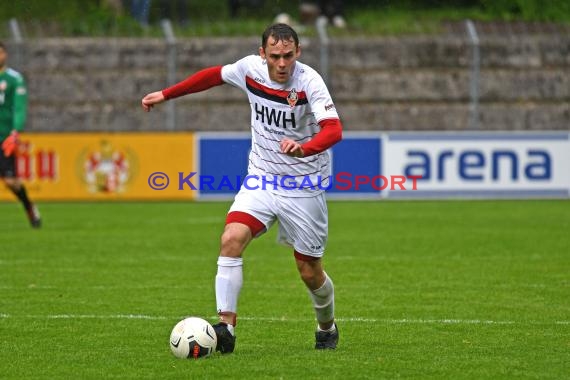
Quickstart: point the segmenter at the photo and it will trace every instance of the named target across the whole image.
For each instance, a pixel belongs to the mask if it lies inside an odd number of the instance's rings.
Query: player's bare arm
[[[142,100],[142,105],[143,109],[147,112],[149,112],[154,105],[159,104],[165,101],[166,100],[162,92],[163,91],[157,91],[146,95]]]

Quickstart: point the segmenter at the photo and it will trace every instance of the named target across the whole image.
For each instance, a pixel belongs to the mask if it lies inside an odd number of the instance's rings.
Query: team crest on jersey
[[[289,104],[291,108],[295,107],[296,104],[298,100],[298,95],[295,89],[296,88],[292,88],[287,97],[288,104]]]

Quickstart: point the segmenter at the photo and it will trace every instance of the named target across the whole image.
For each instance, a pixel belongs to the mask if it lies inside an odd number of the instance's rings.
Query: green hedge
[[[387,9],[415,10],[445,8],[463,8],[478,9],[489,16],[504,20],[519,19],[534,21],[565,21],[570,20],[570,1],[518,0],[407,0],[351,0],[345,2],[345,7],[348,12]],[[104,8],[105,0],[27,0],[25,1],[7,1],[0,9],[0,20],[6,20],[13,17],[23,20],[71,20],[80,18],[103,17],[111,12]],[[247,18],[271,18],[279,12],[287,12],[295,16],[298,12],[299,0],[240,0],[244,4],[240,10],[240,16]],[[228,0],[214,0],[204,1],[186,0],[189,18],[199,20],[229,18]],[[161,13],[161,1],[151,0],[150,16],[152,21],[158,19]]]
[[[492,16],[498,19],[508,20],[519,19],[529,21],[566,21],[570,20],[570,1],[566,0],[553,1],[535,0],[481,0],[483,9]]]
[[[349,27],[345,33],[384,34],[399,34],[437,31],[441,20],[460,20],[464,19],[546,21],[570,23],[570,1],[506,0],[346,0],[345,5]],[[0,38],[8,38],[8,28],[2,26],[9,18],[19,19],[26,36],[30,38],[48,36],[163,36],[157,22],[163,14],[160,0],[151,0],[150,27],[142,27],[129,15],[128,8],[119,16],[106,6],[106,0],[6,0],[0,8]],[[211,0],[207,1],[187,0],[188,23],[176,25],[176,33],[182,36],[219,35],[257,35],[261,29],[271,22],[278,13],[286,12],[298,20],[299,0],[244,0],[237,19],[232,20],[229,15],[228,0]],[[180,20],[174,12],[173,21]]]

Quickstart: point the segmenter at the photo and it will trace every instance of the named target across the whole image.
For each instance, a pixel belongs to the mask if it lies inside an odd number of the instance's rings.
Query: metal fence
[[[570,25],[543,23],[503,22],[482,22],[470,20],[462,20],[464,21],[443,23],[441,33],[448,36],[464,38],[470,50],[469,59],[469,89],[469,117],[466,128],[473,130],[480,129],[480,110],[479,103],[480,99],[481,69],[481,42],[494,36],[498,36],[516,39],[524,38],[531,35],[548,35],[554,38],[570,35]],[[317,18],[315,26],[316,35],[318,42],[318,63],[321,74],[325,82],[329,82],[331,54],[330,48],[335,39],[329,35],[326,21],[321,18]],[[160,24],[161,35],[166,46],[166,59],[167,79],[168,83],[176,83],[177,73],[177,52],[178,40],[173,25],[170,20],[163,20]],[[18,20],[12,19],[7,23],[4,36],[12,42],[11,60],[16,68],[21,66],[27,35]],[[174,130],[176,126],[176,102],[169,102],[166,108],[166,124],[169,130]]]

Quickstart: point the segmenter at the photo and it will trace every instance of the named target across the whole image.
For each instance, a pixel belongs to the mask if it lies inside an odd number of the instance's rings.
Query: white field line
[[[167,317],[159,316],[155,316],[136,314],[124,314],[106,315],[84,314],[66,314],[44,315],[20,315],[0,314],[0,319],[4,318],[5,319],[49,319],[134,319],[157,320],[161,320],[168,319]]]
[[[154,285],[156,286],[149,285],[121,286],[94,285],[92,286],[86,286],[79,288],[82,290],[86,289],[93,290],[115,290],[119,289],[122,290],[142,290],[161,289],[165,286]],[[26,286],[6,286],[0,285],[0,290],[28,290],[32,291],[37,290],[64,290],[65,288],[60,286],[56,286],[34,285],[33,284]],[[168,289],[190,289],[190,286],[169,286]],[[196,289],[196,285],[191,288]],[[176,260],[180,260],[180,258],[176,258]]]
[[[351,317],[345,318],[336,318],[338,322],[372,323],[387,324],[415,325],[424,324],[447,325],[553,325],[570,325],[570,321],[502,321],[471,319],[385,319]],[[180,316],[158,316],[139,314],[113,314],[109,315],[87,314],[65,314],[43,315],[13,315],[0,313],[0,319],[113,319],[136,320],[166,320],[171,319],[175,320],[181,318]],[[314,319],[302,318],[272,317],[253,317],[241,316],[239,320],[270,322],[310,322]],[[218,316],[211,316],[210,319],[215,320]]]

